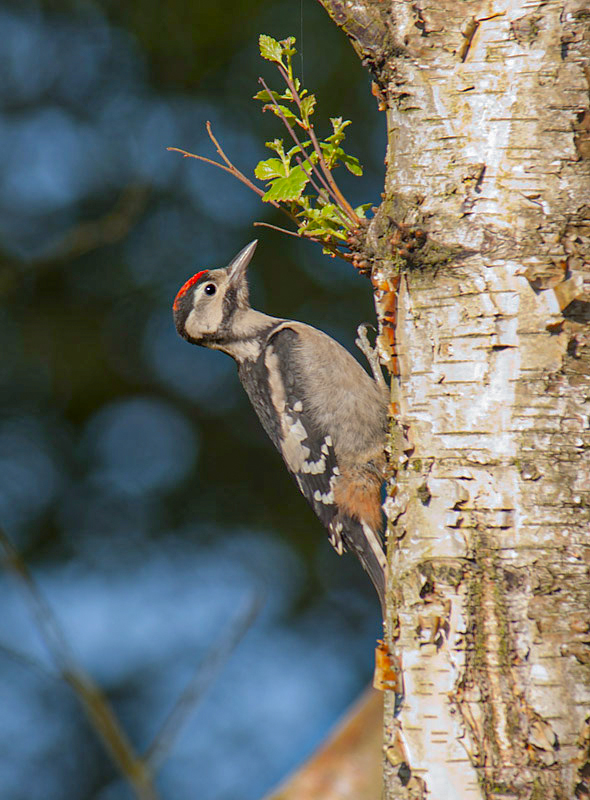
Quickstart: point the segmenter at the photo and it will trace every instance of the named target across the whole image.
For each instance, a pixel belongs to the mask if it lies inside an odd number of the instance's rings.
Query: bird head
[[[187,280],[177,293],[173,306],[174,321],[179,334],[192,343],[210,346],[217,341],[222,341],[231,334],[232,321],[236,311],[249,309],[249,292],[246,272],[257,245],[257,240],[253,240],[235,256],[227,267],[213,270],[201,270]]]

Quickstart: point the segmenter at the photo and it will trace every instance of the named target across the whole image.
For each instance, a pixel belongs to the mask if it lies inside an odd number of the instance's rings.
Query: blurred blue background
[[[199,268],[222,266],[253,237],[261,240],[251,270],[253,304],[273,315],[297,318],[325,329],[352,350],[356,324],[374,317],[369,283],[313,246],[252,225],[255,220],[284,224],[250,191],[222,172],[165,150],[170,145],[214,157],[205,129],[206,119],[235,163],[248,174],[267,152],[263,142],[279,135],[278,123],[253,100],[259,74],[278,86],[272,67],[258,58],[257,34],[296,35],[302,56],[294,65],[319,100],[318,125],[322,132],[329,116],[350,117],[349,149],[366,167],[362,180],[337,175],[352,204],[378,201],[383,184],[385,133],[366,75],[347,41],[315,1],[220,0],[215,4],[168,2],[0,2],[0,404],[0,523],[23,554],[63,626],[75,656],[103,687],[137,748],[146,748],[189,678],[256,595],[264,597],[261,613],[183,729],[157,780],[162,799],[255,800],[307,756],[371,677],[373,644],[380,631],[378,604],[372,587],[353,557],[338,558],[254,417],[228,357],[190,346],[175,334],[170,307],[178,287]],[[24,597],[10,574],[0,574],[0,797],[10,800],[112,800],[130,797],[67,685],[58,680]]]

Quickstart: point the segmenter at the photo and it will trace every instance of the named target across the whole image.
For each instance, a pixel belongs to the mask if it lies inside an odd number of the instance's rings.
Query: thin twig
[[[277,231],[300,239],[304,238],[308,240],[319,244],[330,251],[334,255],[348,262],[352,262],[352,256],[339,250],[337,245],[332,244],[312,235],[306,234],[305,231],[301,234],[264,222],[254,222],[253,225],[256,226],[266,227]]]
[[[228,167],[216,161],[203,156],[197,155],[176,147],[167,147],[167,151],[173,151],[181,153],[185,157],[191,157],[217,167],[231,174],[237,178],[260,196],[262,197],[264,193],[260,188],[255,186],[245,175],[232,165],[232,167]],[[277,203],[273,201],[269,201],[276,207],[278,207]]]
[[[232,624],[229,631],[223,634],[216,646],[209,651],[204,661],[199,666],[190,682],[180,696],[144,755],[143,761],[147,767],[154,771],[167,757],[181,728],[196,705],[218,676],[221,670],[253,623],[262,605],[261,595],[255,595],[247,607]]]
[[[302,158],[296,155],[296,160],[298,164],[306,174],[311,184],[318,194],[318,197],[321,197],[322,190],[313,179],[313,163],[311,170],[308,172],[305,167],[304,162]],[[309,163],[309,158],[305,160]]]
[[[313,123],[309,122],[308,132],[314,148],[318,156],[319,162],[326,179],[330,185],[332,193],[336,195],[337,202],[343,209],[357,228],[360,224],[360,219],[346,199],[337,185],[330,169],[326,163],[322,151],[315,134]],[[291,92],[301,114],[303,113],[301,99],[297,90],[287,71],[278,63],[277,67]]]
[[[206,127],[210,139],[224,163],[175,147],[167,147],[168,151],[178,152],[184,157],[193,158],[217,167],[237,178],[260,197],[264,196],[265,192],[258,187],[231,162],[213,133],[211,123],[207,120]],[[253,223],[258,226],[265,226],[293,236],[302,237],[320,244],[334,255],[351,262],[351,257],[339,250],[337,246],[303,232],[301,234],[266,223]],[[349,229],[349,223],[346,217],[348,212],[341,207],[342,203],[322,174],[310,160],[311,169],[318,177],[327,193],[332,196],[335,203],[335,209],[341,216],[344,227]],[[260,82],[269,94],[285,127],[303,154],[305,151],[295,132],[288,122],[278,105],[264,80],[260,78]],[[281,204],[271,199],[270,203],[288,217],[299,228],[300,224],[296,215],[291,212]],[[321,195],[321,191],[298,157],[298,162],[310,180],[315,190]],[[358,226],[358,217],[353,213],[353,222]],[[320,149],[318,156],[326,165]],[[299,107],[301,102],[295,91]],[[332,179],[337,192],[340,192]],[[340,198],[344,199],[341,193]]]
[[[27,566],[4,531],[0,527],[0,543],[4,551],[6,568],[16,577],[31,605],[40,634],[62,677],[72,688],[93,726],[121,773],[131,786],[138,800],[157,800],[157,794],[152,779],[152,774],[136,753],[107,699],[92,679],[76,662],[57,619],[39,590]]]
[[[217,167],[227,172],[235,177],[256,193],[259,197],[263,197],[265,192],[258,187],[232,163],[225,153],[212,131],[211,123],[207,120],[206,127],[209,136],[218,153],[225,163],[225,165],[211,159],[191,153],[182,149],[174,147],[167,147],[167,150],[181,153],[185,157],[191,157]],[[283,213],[296,224],[298,225],[298,221],[296,217],[283,206],[271,199],[268,202]]]
[[[212,131],[212,127],[211,123],[208,119],[206,122],[206,129],[210,139],[214,145],[218,153],[227,165],[229,167],[233,170],[237,170],[233,164],[224,152],[215,136]]]
[[[305,153],[304,148],[291,125],[290,125],[271,92],[264,79],[260,77],[259,82],[270,95],[272,104],[276,107],[276,112],[289,133],[291,137],[302,153]],[[332,190],[330,186],[322,174],[312,162],[312,169],[318,177],[328,194],[330,194],[337,204],[339,203],[338,198]]]
[[[266,227],[279,232],[301,239],[302,235],[284,228],[271,224],[263,222],[254,222],[252,226],[259,227]],[[320,240],[315,238],[309,237],[305,237],[313,241],[319,242]]]

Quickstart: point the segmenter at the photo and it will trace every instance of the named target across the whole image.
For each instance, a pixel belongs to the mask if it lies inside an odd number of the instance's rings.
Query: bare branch
[[[254,226],[266,227],[288,235],[293,236],[299,239],[305,239],[312,241],[321,245],[325,248],[330,251],[331,254],[344,260],[350,263],[352,262],[352,256],[339,250],[337,246],[323,240],[317,237],[308,235],[304,232],[301,234],[264,222],[253,222]]]
[[[262,600],[261,595],[255,595],[246,608],[232,624],[228,632],[224,633],[217,645],[209,651],[203,663],[199,665],[192,679],[182,693],[147,750],[143,759],[145,765],[154,771],[167,757],[181,728],[196,705],[219,675],[221,670],[253,623],[261,608]]]
[[[252,226],[259,227],[266,227],[279,232],[295,237],[299,239],[303,238],[303,236],[294,231],[290,231],[279,226],[274,225],[269,223],[261,222],[254,222]],[[319,242],[320,240],[310,237],[304,237],[314,241]]]
[[[225,163],[225,165],[213,160],[187,151],[176,147],[166,147],[167,150],[181,153],[185,157],[194,158],[219,168],[234,176],[262,198],[265,192],[257,186],[243,173],[235,166],[227,156],[212,131],[211,124],[208,120],[206,126],[208,134],[218,153]],[[298,224],[298,219],[283,206],[271,199],[268,202],[283,213],[294,222]]]
[[[32,608],[42,638],[62,677],[72,688],[97,733],[123,776],[130,784],[138,800],[157,800],[157,795],[149,768],[136,753],[106,697],[92,679],[75,661],[63,632],[56,617],[40,592],[26,564],[14,547],[6,533],[0,527],[0,544],[4,551],[5,566],[17,579]]]
[[[260,188],[256,186],[242,173],[234,166],[228,167],[216,161],[203,156],[197,155],[176,147],[167,147],[167,151],[173,151],[181,153],[185,157],[193,158],[217,167],[231,174],[255,192],[261,197],[262,197],[264,193]],[[273,201],[269,201],[276,207],[278,207],[277,203]]]

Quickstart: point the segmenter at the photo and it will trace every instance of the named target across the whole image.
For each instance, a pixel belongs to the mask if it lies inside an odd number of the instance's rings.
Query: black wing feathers
[[[355,553],[371,577],[383,604],[384,590],[384,561],[379,532],[370,531],[365,523],[339,510],[334,498],[334,488],[340,477],[340,470],[330,433],[306,407],[304,366],[299,349],[300,333],[283,324],[269,334],[266,346],[256,361],[244,361],[238,365],[240,378],[266,432],[281,454],[290,473],[328,532],[330,541],[339,554],[348,549]]]
[[[328,528],[336,513],[336,508],[333,497],[333,482],[338,473],[338,466],[331,438],[327,430],[320,429],[305,407],[303,384],[304,376],[300,374],[301,367],[295,356],[300,334],[290,328],[281,328],[269,338],[269,344],[276,356],[285,395],[286,411],[293,422],[292,427],[301,435],[306,434],[300,445],[308,452],[299,469],[294,470],[287,461],[287,466],[302,492],[324,525]]]
[[[304,405],[303,379],[295,354],[300,335],[291,328],[282,327],[269,336],[268,342],[260,357],[255,362],[244,362],[238,366],[240,378],[266,432],[283,457],[287,467],[303,494],[325,526],[329,527],[336,513],[332,492],[333,482],[338,473],[338,466],[331,439],[327,431],[319,429]]]

